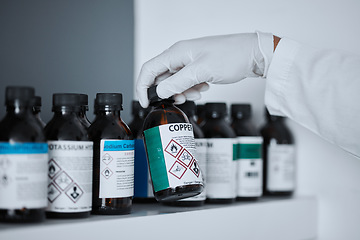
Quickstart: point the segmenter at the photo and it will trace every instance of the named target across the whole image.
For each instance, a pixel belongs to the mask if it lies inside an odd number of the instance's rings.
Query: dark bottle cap
[[[31,105],[34,107],[41,107],[42,105],[42,100],[40,96],[34,96],[31,101]]]
[[[81,103],[80,102],[80,96],[79,94],[67,93],[55,93],[57,94],[53,94],[53,107],[61,107],[65,106],[72,107],[80,107]]]
[[[187,101],[182,104],[178,105],[175,105],[182,110],[188,117],[192,117],[192,116],[196,115],[196,105],[194,101]]]
[[[158,96],[156,90],[157,85],[154,85],[149,88],[148,89],[147,94],[148,92],[148,98],[150,102],[150,103],[159,101],[164,100]],[[173,97],[171,97],[167,99],[172,100],[173,100]]]
[[[5,101],[5,105],[15,106],[14,105],[14,104],[18,104],[28,106],[32,105],[31,104],[31,100],[34,98],[35,92],[34,88],[30,87],[23,87],[13,86],[10,86],[6,87]]]
[[[148,113],[149,112],[149,108],[144,108],[140,105],[139,101],[137,101],[133,100],[132,103],[132,114],[133,116],[138,115],[142,117],[146,116]]]
[[[218,118],[225,117],[227,114],[227,107],[226,103],[222,102],[215,102],[213,103],[206,103],[205,106],[205,114],[207,118]]]
[[[120,93],[98,93],[96,94],[95,105],[95,112],[98,110],[122,110],[122,94]]]
[[[251,116],[251,105],[249,104],[232,104],[231,107],[231,117],[234,119],[249,119]]]
[[[87,112],[89,108],[88,105],[88,95],[86,94],[79,94],[80,96],[80,105],[85,108],[85,109]]]

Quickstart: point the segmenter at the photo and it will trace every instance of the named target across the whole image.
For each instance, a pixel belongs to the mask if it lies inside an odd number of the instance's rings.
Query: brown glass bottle
[[[159,98],[156,92],[156,86],[153,86],[148,89],[148,95],[150,104],[153,108],[146,118],[144,124],[144,136],[148,162],[156,200],[162,202],[170,202],[197,195],[203,191],[204,185],[202,175],[198,167],[196,170],[197,175],[192,175],[193,164],[197,165],[197,162],[193,160],[187,164],[181,163],[180,156],[185,151],[191,155],[195,148],[192,126],[184,113],[179,108],[175,107],[173,98],[165,99]],[[175,184],[171,184],[169,178],[175,179],[175,177],[179,179]],[[168,154],[173,149],[175,152],[171,158]],[[162,146],[163,142],[166,142],[167,146]],[[160,128],[164,130],[160,135]],[[184,178],[188,179],[186,184]],[[165,136],[165,132],[170,135]]]
[[[133,134],[135,139],[135,146],[134,177],[134,197],[133,201],[139,203],[147,203],[156,202],[153,193],[149,170],[147,160],[143,137],[142,136],[144,120],[149,112],[149,108],[142,108],[138,101],[132,101],[132,112],[133,118],[131,122],[129,123],[129,127]]]
[[[34,115],[38,121],[40,125],[44,128],[46,124],[45,124],[40,115],[42,105],[42,101],[40,96],[35,96],[32,100],[32,111]]]
[[[48,141],[49,149],[49,182],[48,199],[49,201],[46,213],[47,218],[85,218],[90,216],[92,191],[91,192],[92,158],[92,144],[89,139],[86,128],[82,124],[78,116],[81,110],[80,98],[80,94],[62,93],[53,94],[53,108],[54,115],[45,128],[45,134]],[[61,193],[57,197],[57,192]],[[68,184],[61,182],[70,182]],[[78,158],[82,158],[81,162]]]
[[[0,123],[0,156],[5,156],[2,161],[2,165],[7,164],[7,170],[2,175],[2,184],[8,185],[0,190],[0,222],[42,222],[45,218],[45,210],[47,203],[47,146],[45,137],[42,128],[32,113],[32,106],[30,101],[34,96],[34,89],[30,87],[6,87],[6,103],[7,113]],[[20,200],[17,192],[17,188],[28,185],[28,189],[24,188],[22,192],[26,195],[22,195]],[[37,173],[32,172],[26,165],[31,166],[35,169],[41,170]],[[21,168],[25,169],[20,173],[15,170]],[[26,192],[26,190],[31,188],[35,191]],[[11,175],[10,181],[8,179],[7,175]]]
[[[207,173],[206,177],[207,189],[206,188],[207,196],[207,202],[212,203],[231,203],[235,201],[236,173],[234,154],[234,148],[236,148],[236,135],[234,131],[226,120],[227,112],[227,108],[226,103],[205,103],[205,121],[202,127],[205,136],[208,140],[207,157]]]
[[[90,137],[94,144],[93,167],[93,190],[92,213],[95,214],[114,215],[123,214],[127,214],[131,212],[132,205],[134,173],[134,149],[133,136],[129,128],[122,120],[120,116],[120,112],[122,109],[122,94],[118,93],[97,93],[95,101],[95,112],[96,116],[94,121],[88,130]],[[132,167],[132,176],[129,177],[129,189],[126,190],[127,194],[117,192],[117,185],[122,187],[124,183],[122,182],[117,182],[114,184],[106,184],[106,169],[108,165],[104,165],[105,147],[108,140],[110,144],[115,143],[123,146],[123,141],[133,146],[128,150],[131,158],[128,163],[128,167],[130,167],[130,175]],[[127,174],[128,169],[124,170],[115,168],[117,166],[113,166],[112,175],[109,179],[113,177],[120,179],[122,173]],[[100,184],[105,184],[101,186],[105,186],[108,191],[103,193],[100,188]],[[111,160],[116,164],[115,160]]]
[[[266,109],[265,111],[267,122],[260,130],[264,140],[263,149],[264,158],[263,185],[263,191],[265,195],[286,196],[291,196],[295,189],[295,150],[293,137],[290,131],[286,126],[284,122],[284,117],[270,115]]]
[[[237,172],[237,200],[246,201],[257,200],[262,194],[262,176],[263,172],[262,145],[263,140],[251,120],[251,104],[231,104],[231,117],[232,119],[231,126],[234,130],[237,136],[237,158],[236,162]]]

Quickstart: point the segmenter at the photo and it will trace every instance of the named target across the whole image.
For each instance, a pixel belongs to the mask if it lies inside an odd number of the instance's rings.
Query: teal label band
[[[242,144],[238,144],[238,148],[237,152],[238,156],[238,159],[255,159],[262,158],[262,149],[261,144],[244,144],[240,143]]]
[[[134,140],[113,140],[109,141],[105,141],[104,143],[104,147],[103,151],[126,151],[133,150],[135,149],[135,145]]]
[[[43,154],[48,153],[48,144],[46,143],[0,143],[0,154]]]
[[[149,167],[153,184],[154,190],[156,192],[169,188],[169,181],[167,173],[163,150],[160,133],[159,131],[159,127],[155,127],[144,131],[144,134],[149,165]]]

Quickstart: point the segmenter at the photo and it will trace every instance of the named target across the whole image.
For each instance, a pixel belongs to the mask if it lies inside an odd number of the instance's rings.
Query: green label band
[[[237,153],[237,159],[257,159],[262,158],[262,149],[261,144],[237,144],[236,155]]]

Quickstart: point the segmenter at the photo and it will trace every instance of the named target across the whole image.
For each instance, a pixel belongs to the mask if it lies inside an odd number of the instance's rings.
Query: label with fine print
[[[195,184],[199,184],[203,185],[203,177],[195,153],[195,143],[192,125],[189,123],[173,123],[158,126],[144,131],[147,152],[149,164],[154,190],[156,192],[169,188],[175,188],[179,186]]]
[[[47,171],[48,149],[48,145],[45,143],[16,143],[0,142],[0,209],[43,208],[47,206],[46,192],[47,186]]]
[[[135,145],[134,140],[102,139],[100,143],[100,175],[99,194],[99,198],[115,198],[132,197],[134,193],[134,167]]]
[[[48,205],[47,212],[69,213],[86,212],[91,211],[92,201],[92,192],[93,146],[93,142],[89,141],[71,141],[48,141],[49,150],[48,173],[49,184],[48,187]]]

